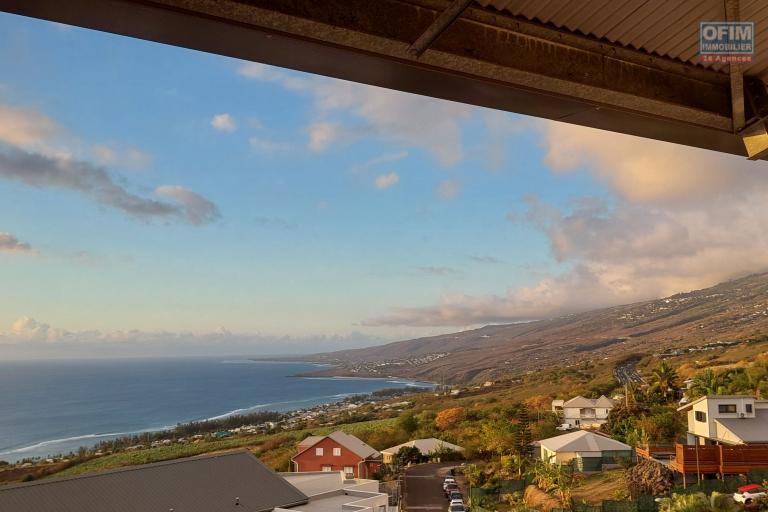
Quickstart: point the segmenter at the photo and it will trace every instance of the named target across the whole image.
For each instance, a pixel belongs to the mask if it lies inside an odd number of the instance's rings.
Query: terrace
[[[654,460],[681,474],[711,474],[730,475],[745,474],[752,470],[761,469],[768,469],[768,445],[738,445],[734,446],[722,445],[685,445],[677,443],[674,447],[654,447],[640,448],[636,450],[638,456]]]

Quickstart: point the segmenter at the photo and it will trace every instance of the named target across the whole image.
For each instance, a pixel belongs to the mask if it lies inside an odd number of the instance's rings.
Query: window
[[[719,404],[718,407],[718,412],[721,413],[726,413],[731,414],[736,413],[736,404]]]
[[[354,470],[353,466],[344,466],[344,473],[346,477],[353,477],[354,475]]]
[[[702,411],[695,411],[695,420],[699,422],[706,422],[706,413]]]
[[[322,448],[316,448],[315,450],[316,456],[320,456],[319,457],[324,455],[324,449]]]
[[[321,469],[323,473],[324,472],[331,472],[332,470],[332,466],[330,465],[322,465]]]
[[[745,404],[745,409],[747,413],[751,413],[753,412],[753,408],[752,404]]]
[[[341,448],[335,447],[333,449],[333,456],[341,456]]]

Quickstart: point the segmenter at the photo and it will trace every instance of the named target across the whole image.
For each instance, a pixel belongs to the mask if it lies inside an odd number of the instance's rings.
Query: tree
[[[397,466],[405,466],[411,463],[417,463],[421,461],[422,455],[419,449],[414,446],[405,446],[400,448],[396,454],[395,453],[394,461]]]
[[[439,412],[435,419],[435,425],[442,430],[453,428],[464,418],[464,407],[454,407]]]
[[[665,402],[669,401],[670,393],[674,394],[675,387],[676,389],[678,377],[675,369],[669,365],[666,361],[662,361],[660,365],[655,369],[653,371],[652,383],[648,391],[660,393]]]
[[[707,369],[694,377],[691,388],[691,392],[694,398],[696,397],[719,394],[719,391],[722,386],[722,376],[711,369]]]
[[[412,412],[407,412],[409,413],[405,413],[398,418],[397,425],[398,428],[406,432],[409,436],[418,430],[419,424],[417,419]]]
[[[517,445],[515,448],[515,453],[519,454],[525,457],[529,456],[531,451],[531,444],[533,440],[532,435],[529,416],[527,407],[524,406],[519,409],[517,420],[518,420],[517,429]]]

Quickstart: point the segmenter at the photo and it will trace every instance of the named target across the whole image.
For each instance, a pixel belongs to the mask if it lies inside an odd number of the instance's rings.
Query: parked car
[[[464,505],[464,503],[462,499],[453,499],[453,497],[450,501],[449,505],[459,504]]]
[[[448,508],[448,512],[466,512],[466,510],[463,504],[457,504],[451,503]]]
[[[463,502],[463,495],[458,491],[453,491],[449,494],[449,498],[451,501],[458,500]]]
[[[446,497],[450,497],[451,493],[454,491],[458,491],[459,489],[457,484],[455,483],[448,483],[444,489]]]
[[[445,490],[447,485],[452,483],[455,484],[456,482],[454,478],[452,477],[446,477],[443,482],[443,490]]]
[[[761,486],[757,484],[751,484],[739,487],[733,496],[734,501],[744,504],[752,503],[755,500],[766,496],[766,490]]]

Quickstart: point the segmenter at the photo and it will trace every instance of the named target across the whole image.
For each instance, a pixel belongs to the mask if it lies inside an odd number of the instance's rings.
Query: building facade
[[[607,422],[608,416],[611,410],[615,405],[614,401],[604,396],[594,399],[590,399],[578,396],[569,400],[553,400],[552,405],[552,411],[562,415],[563,420],[563,424],[567,424],[571,428],[589,429],[590,428],[598,428],[603,424]]]
[[[380,469],[382,462],[381,454],[371,447],[357,438],[340,431],[324,436],[311,436],[302,441],[297,448],[297,454],[292,458],[293,472],[341,472],[348,478],[372,478],[376,472]]]
[[[746,444],[761,444],[768,443],[768,400],[759,400],[749,395],[719,395],[715,396],[705,396],[682,406],[678,410],[687,413],[688,435],[688,444],[710,445],[715,444],[737,445]]]

